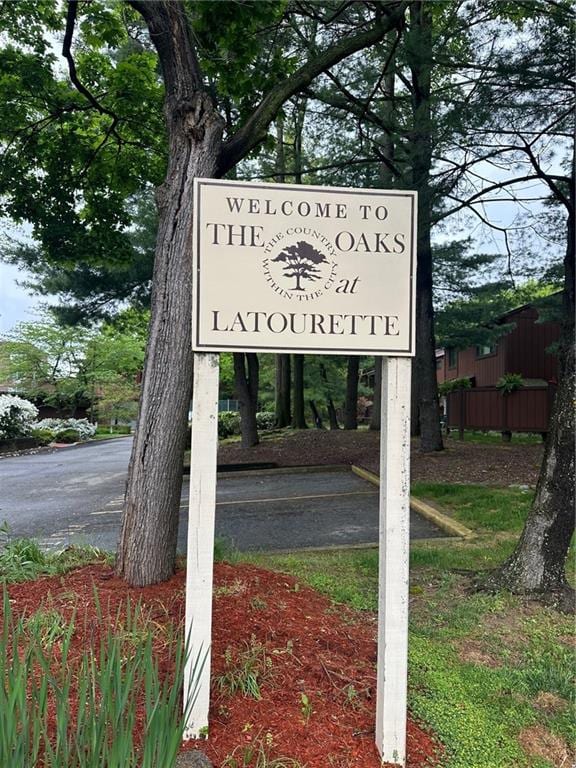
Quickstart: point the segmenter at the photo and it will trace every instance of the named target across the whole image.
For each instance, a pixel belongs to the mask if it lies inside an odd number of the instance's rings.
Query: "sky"
[[[0,334],[4,334],[20,321],[35,320],[35,314],[38,310],[41,303],[46,301],[45,297],[31,296],[29,291],[17,283],[26,280],[27,274],[14,266],[0,262]]]
[[[36,315],[43,304],[50,303],[48,297],[35,295],[21,284],[33,279],[31,275],[25,270],[21,270],[15,265],[5,263],[0,260],[0,336],[7,333],[19,322],[34,320]],[[16,242],[31,243],[32,227],[28,224],[17,225],[3,217],[0,221],[0,246]],[[53,299],[51,303],[56,303]]]

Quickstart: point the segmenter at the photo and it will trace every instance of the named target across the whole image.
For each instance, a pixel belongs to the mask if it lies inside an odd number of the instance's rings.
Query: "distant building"
[[[558,374],[558,360],[552,349],[560,336],[560,325],[556,322],[539,320],[538,309],[530,303],[510,311],[496,320],[494,324],[510,324],[514,327],[491,346],[472,346],[462,350],[451,348],[437,351],[436,358],[438,383],[465,378],[469,379],[471,387],[450,393],[446,398],[446,423],[449,428],[498,430],[508,434],[513,431],[546,432]],[[523,381],[522,389],[504,397],[496,384],[506,374],[521,374]]]

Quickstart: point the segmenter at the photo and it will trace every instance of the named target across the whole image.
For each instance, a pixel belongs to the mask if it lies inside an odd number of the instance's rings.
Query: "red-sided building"
[[[551,348],[559,340],[560,328],[559,323],[548,321],[537,322],[539,318],[538,310],[533,305],[524,305],[499,318],[496,323],[513,325],[512,330],[505,334],[492,346],[439,350],[437,354],[437,378],[439,384],[452,379],[470,378],[471,388],[450,393],[446,399],[446,422],[448,427],[499,430],[507,433],[515,431],[546,432],[558,373],[558,361]],[[504,397],[496,385],[504,374],[520,374],[524,380],[522,388]]]

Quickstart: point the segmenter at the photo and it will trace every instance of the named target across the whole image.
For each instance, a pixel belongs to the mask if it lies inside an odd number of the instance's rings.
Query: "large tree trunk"
[[[291,422],[291,363],[289,354],[276,354],[275,418],[276,427],[283,428],[289,426]]]
[[[353,430],[357,429],[358,423],[357,419],[358,403],[358,389],[359,367],[360,357],[356,355],[352,355],[348,357],[347,372],[346,389],[344,409],[344,428],[348,430]]]
[[[412,181],[418,192],[418,203],[416,333],[416,354],[412,384],[415,389],[413,400],[417,410],[413,408],[412,421],[419,425],[422,451],[429,452],[443,449],[436,372],[432,280],[432,253],[430,236],[432,197],[430,187],[430,174],[432,159],[432,124],[430,108],[432,60],[432,21],[431,10],[428,3],[414,2],[410,7],[412,53],[410,59],[413,92],[412,97],[413,120],[412,147]]]
[[[147,585],[168,579],[174,571],[182,478],[182,468],[192,381],[191,329],[193,180],[196,176],[211,177],[215,175],[222,141],[223,124],[209,96],[201,90],[202,84],[195,76],[197,68],[182,7],[175,3],[156,6],[148,21],[152,40],[160,52],[166,90],[165,109],[169,141],[169,162],[166,180],[157,193],[159,225],[154,268],[150,327],[141,393],[139,418],[130,461],[116,571],[132,585]]]
[[[413,384],[416,388],[418,407],[416,418],[419,424],[420,432],[420,447],[423,452],[439,451],[443,449],[443,443],[441,431],[439,401],[436,374],[434,325],[433,318],[431,272],[429,282],[426,268],[420,269],[419,263],[417,282],[417,305],[416,309],[417,325],[417,348],[415,360],[416,373],[412,380]],[[419,257],[430,244],[428,236],[426,245],[419,237]]]
[[[304,354],[295,354],[293,357],[293,411],[292,426],[296,429],[306,429],[307,425],[305,417],[304,388]]]
[[[241,444],[244,449],[258,444],[259,440],[256,415],[257,414],[259,383],[259,363],[257,354],[253,353],[233,353],[236,393],[239,404],[241,423]]]
[[[387,40],[389,52],[387,50],[387,69],[383,77],[383,86],[386,99],[382,105],[383,122],[387,125],[392,126],[394,121],[395,75],[394,65],[395,61],[395,35],[389,34]],[[393,130],[383,132],[381,140],[381,162],[379,168],[380,183],[383,189],[393,188],[396,176],[393,172],[395,151]],[[381,430],[381,408],[382,370],[383,358],[378,356],[374,358],[374,373],[373,402],[369,426],[370,430]]]
[[[572,187],[572,209],[568,218],[568,238],[565,265],[564,311],[559,353],[560,372],[559,383],[552,411],[545,450],[534,501],[515,551],[502,567],[490,575],[486,583],[489,588],[504,588],[519,593],[538,593],[554,597],[563,609],[574,610],[574,592],[566,583],[565,564],[575,524],[574,514],[575,502],[574,480],[575,472],[575,424],[574,405],[575,351],[574,347],[575,285],[575,244],[574,187]]]
[[[404,5],[393,3],[386,14],[379,13],[370,27],[342,38],[318,55],[313,55],[296,71],[270,88],[236,133],[223,145],[223,122],[206,90],[192,41],[185,3],[173,0],[127,0],[145,21],[159,57],[165,88],[165,109],[169,150],[167,178],[158,193],[159,225],[154,269],[150,329],[141,394],[140,415],[129,468],[121,535],[117,560],[117,573],[133,585],[146,585],[168,579],[174,571],[182,478],[182,464],[192,376],[192,360],[190,327],[192,287],[191,251],[192,241],[193,182],[195,177],[216,177],[230,170],[266,137],[267,129],[285,101],[306,87],[320,74],[355,52],[380,41],[386,33],[402,24]]]
[[[294,111],[294,135],[293,150],[294,182],[302,185],[302,153],[303,135],[307,104],[307,98],[300,97],[295,100]],[[292,424],[294,428],[301,429],[307,428],[304,407],[304,355],[295,355],[293,357],[294,378],[293,383],[293,404],[294,410]]]
[[[291,369],[290,356],[286,354],[278,354],[276,358],[275,414],[276,427],[284,428],[291,424]],[[276,180],[281,183],[285,183],[286,165],[284,135],[284,116],[280,113],[275,121],[276,131],[276,156],[275,160]]]

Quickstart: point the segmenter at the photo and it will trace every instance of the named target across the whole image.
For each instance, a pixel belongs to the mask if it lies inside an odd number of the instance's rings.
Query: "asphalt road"
[[[96,513],[108,507],[120,506],[123,496],[132,441],[130,437],[91,443],[40,453],[0,459],[0,522],[7,521],[12,535],[35,538],[49,546],[62,546],[84,535],[84,541],[92,543],[90,522],[97,519]]]
[[[372,543],[378,541],[378,495],[375,487],[348,471],[317,471],[296,473],[231,473],[219,477],[217,491],[216,536],[227,540],[240,550],[276,550]],[[53,452],[0,459],[0,522],[7,521],[12,535],[37,538],[45,547],[60,548],[72,543],[90,544],[109,550],[115,549],[119,534],[121,506],[132,439],[126,438],[62,449]],[[446,535],[412,511],[411,516],[411,538],[427,538]],[[184,477],[178,547],[181,552],[185,552],[189,482]]]

